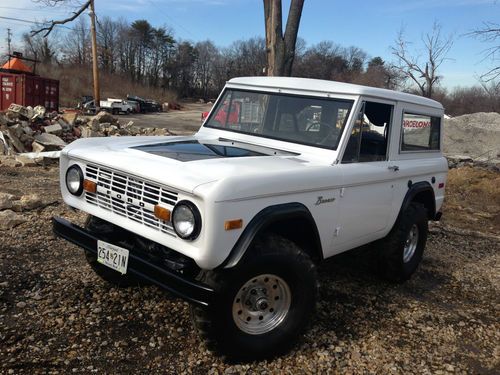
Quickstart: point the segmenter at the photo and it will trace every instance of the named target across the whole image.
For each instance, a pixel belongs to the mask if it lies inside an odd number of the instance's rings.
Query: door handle
[[[388,166],[388,169],[394,171],[399,171],[399,166],[395,165],[391,165],[393,166]]]

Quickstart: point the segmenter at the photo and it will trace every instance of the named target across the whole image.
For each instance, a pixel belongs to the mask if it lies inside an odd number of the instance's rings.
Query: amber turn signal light
[[[97,189],[97,183],[86,179],[83,182],[83,190],[84,190],[91,193],[96,193]]]
[[[242,228],[243,224],[243,220],[241,219],[237,219],[233,220],[229,220],[225,221],[224,226],[224,227],[226,231],[229,230],[238,229]]]
[[[154,216],[159,219],[166,221],[170,221],[171,219],[171,211],[168,209],[159,205],[155,205],[154,208]]]

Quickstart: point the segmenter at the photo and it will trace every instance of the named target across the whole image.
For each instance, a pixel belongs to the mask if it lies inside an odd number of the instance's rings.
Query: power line
[[[64,14],[66,13],[59,12],[55,12],[49,11],[46,9],[38,9],[20,8],[14,7],[0,6],[0,9],[15,10],[17,10],[25,12],[40,12],[54,14]]]
[[[22,19],[9,17],[1,16],[0,15],[0,19],[3,19],[15,21],[28,23],[37,24],[37,22],[29,20]]]
[[[2,19],[14,21],[27,23],[39,25],[44,23],[46,22],[40,22],[29,20],[16,18],[10,17],[0,16],[0,19]],[[68,29],[72,29],[68,27],[63,25],[56,25],[56,26]]]
[[[151,0],[147,0],[148,2],[161,12],[162,16],[164,16],[168,19],[169,19],[171,23],[177,26],[182,29],[189,34],[194,38],[196,38],[196,37],[193,33],[183,26],[172,19],[164,10],[160,9],[158,5],[154,2]]]

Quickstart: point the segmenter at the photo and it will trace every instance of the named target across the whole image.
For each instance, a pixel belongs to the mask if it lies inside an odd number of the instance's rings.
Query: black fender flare
[[[397,219],[398,221],[402,214],[409,206],[417,195],[423,192],[429,192],[432,196],[432,205],[431,210],[429,213],[430,218],[434,219],[436,213],[436,209],[435,194],[433,189],[429,182],[425,181],[421,181],[413,184],[409,183],[409,189],[406,194],[399,212]]]
[[[254,217],[246,227],[234,246],[229,255],[218,268],[231,268],[236,266],[243,257],[257,235],[274,223],[283,220],[295,219],[299,218],[304,219],[310,224],[314,234],[312,240],[316,249],[319,249],[319,256],[322,261],[323,255],[319,233],[315,221],[307,207],[300,203],[292,203],[280,204],[266,207],[254,216]]]

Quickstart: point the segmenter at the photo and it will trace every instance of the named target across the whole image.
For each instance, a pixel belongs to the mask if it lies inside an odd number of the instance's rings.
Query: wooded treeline
[[[239,76],[265,75],[266,60],[265,39],[258,37],[236,41],[227,47],[219,47],[209,40],[194,43],[175,38],[172,30],[166,27],[154,27],[146,20],[138,20],[130,23],[123,19],[115,20],[108,17],[99,18],[97,36],[99,67],[102,72],[117,75],[155,90],[174,91],[180,97],[199,97],[207,100],[215,97],[228,79]],[[299,38],[296,47],[296,55],[292,71],[292,76],[334,80],[391,89],[404,89],[411,92],[411,87],[404,85],[408,82],[397,68],[380,57],[371,57],[363,50],[355,46],[345,47],[329,41],[324,41],[314,45],[307,45],[305,41]],[[79,68],[91,65],[90,40],[89,26],[85,18],[79,17],[68,33],[52,33],[47,37],[24,35],[24,53],[47,64]],[[500,111],[498,86],[492,85],[457,89],[450,92],[437,88],[432,96],[446,104],[449,113],[454,115],[480,111]]]
[[[164,27],[155,28],[147,20],[138,20],[130,23],[105,17],[98,22],[97,40],[100,69],[105,72],[125,74],[133,80],[152,87],[158,87],[176,91],[182,96],[198,96],[206,98],[215,96],[227,80],[234,76],[264,75],[266,63],[265,42],[264,38],[251,38],[234,42],[229,47],[221,48],[208,40],[195,43],[175,39],[172,31]],[[299,39],[296,50],[297,54],[293,70],[293,76],[308,77],[366,84],[380,87],[395,88],[398,84],[398,75],[379,57],[371,58],[362,50],[356,47],[346,48],[328,41],[307,47],[304,41]],[[24,40],[25,53],[36,57],[45,63],[86,66],[91,63],[89,27],[85,18],[79,18],[70,32],[64,35],[52,34],[47,37],[25,35]]]

